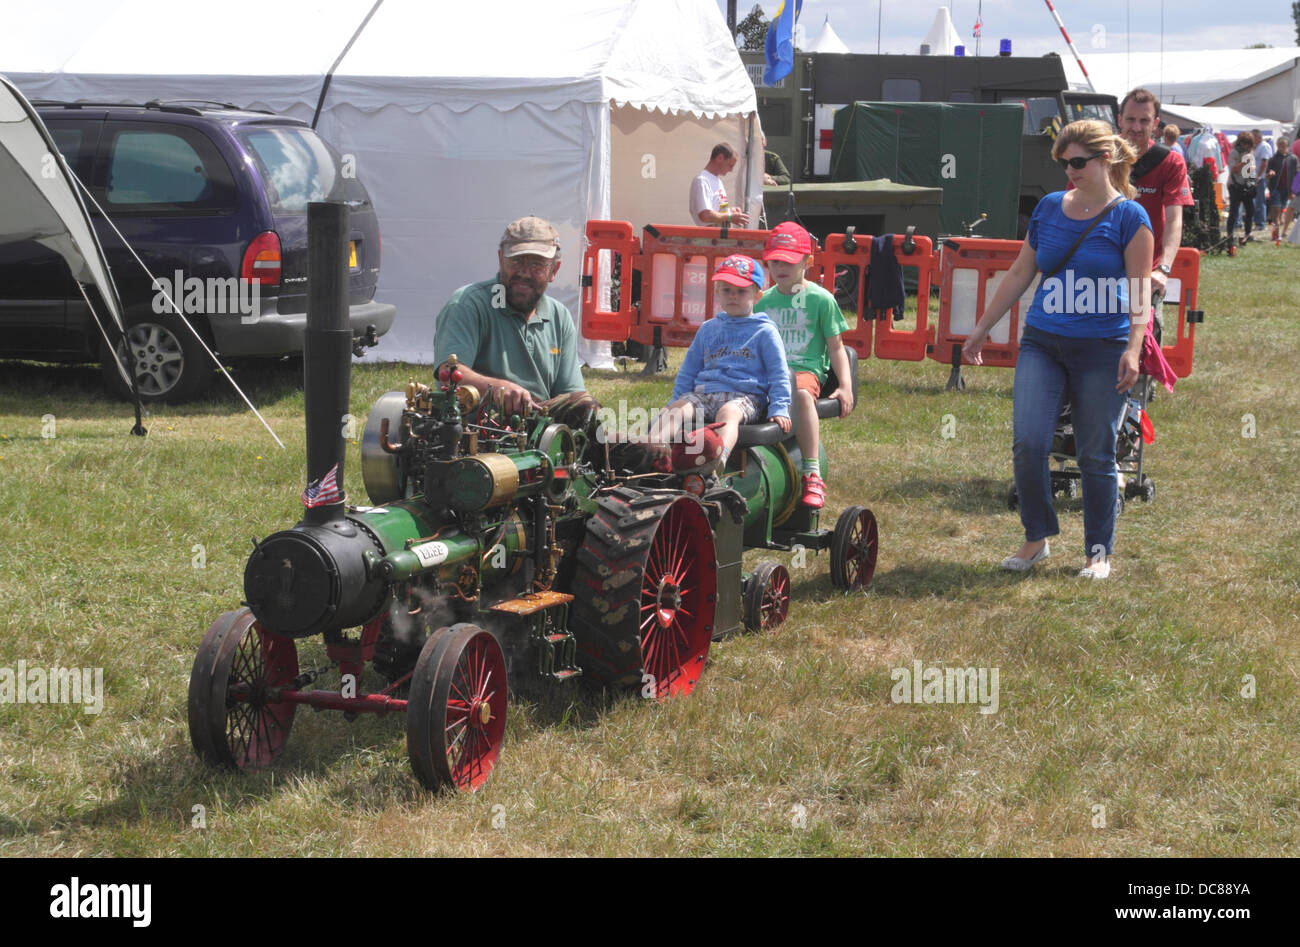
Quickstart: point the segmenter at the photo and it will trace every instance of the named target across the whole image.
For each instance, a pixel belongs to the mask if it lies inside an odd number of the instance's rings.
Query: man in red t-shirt
[[[1136,199],[1149,215],[1154,238],[1154,257],[1151,275],[1153,295],[1158,292],[1163,297],[1171,267],[1181,243],[1183,224],[1183,207],[1195,205],[1189,187],[1185,161],[1177,152],[1169,151],[1164,158],[1134,181],[1138,192]],[[1120,133],[1136,152],[1139,163],[1152,147],[1158,122],[1159,102],[1150,91],[1138,88],[1127,94],[1120,105]],[[1155,312],[1158,327],[1161,323],[1160,306],[1156,305]]]

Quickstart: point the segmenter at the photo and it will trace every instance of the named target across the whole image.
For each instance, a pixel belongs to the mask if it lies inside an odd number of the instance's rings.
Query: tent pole
[[[368,13],[337,57],[324,77],[321,90],[311,124],[312,130],[316,128],[333,75],[352,46],[384,0],[375,0],[374,4]]]
[[[131,430],[132,435],[145,436],[148,432],[142,422],[142,407],[137,378],[134,371],[127,371],[117,354],[117,346],[121,343],[129,361],[130,357],[126,340],[125,331],[113,321],[112,326],[115,339],[111,339],[80,280],[74,281],[91,313],[108,348],[108,353],[120,375],[127,384],[131,393],[135,416],[135,424]]]
[[[747,212],[749,209],[749,186],[751,182],[751,170],[753,145],[755,140],[754,127],[757,122],[757,111],[749,115],[746,140],[745,163],[743,172],[741,193],[744,197],[743,205]]]

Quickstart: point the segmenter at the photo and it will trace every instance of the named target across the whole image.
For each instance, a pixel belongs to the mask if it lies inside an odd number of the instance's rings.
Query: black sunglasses
[[[1099,157],[1105,156],[1106,152],[1098,152],[1086,157],[1076,157],[1068,159],[1058,157],[1057,161],[1063,170],[1068,167],[1072,167],[1076,170],[1081,170],[1086,166],[1089,161]]]

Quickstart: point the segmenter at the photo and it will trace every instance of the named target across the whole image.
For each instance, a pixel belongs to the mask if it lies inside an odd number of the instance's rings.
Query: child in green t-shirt
[[[823,507],[827,491],[819,466],[819,421],[815,406],[830,367],[834,367],[838,385],[830,395],[841,402],[841,417],[846,417],[854,408],[852,381],[849,377],[849,363],[841,335],[848,327],[834,296],[821,286],[803,278],[812,254],[812,239],[806,230],[791,221],[778,225],[767,238],[763,259],[777,286],[766,291],[754,307],[754,312],[765,312],[774,321],[783,341],[789,366],[795,371],[795,430],[802,458],[802,503],[814,509]]]

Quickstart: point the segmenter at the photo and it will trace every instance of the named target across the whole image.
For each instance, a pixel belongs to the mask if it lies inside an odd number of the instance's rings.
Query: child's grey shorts
[[[748,394],[733,392],[717,392],[713,393],[689,392],[680,399],[692,403],[697,410],[697,416],[701,421],[710,422],[716,419],[718,413],[726,403],[735,402],[743,412],[741,423],[747,424],[764,418],[760,417],[764,406],[758,397]]]

